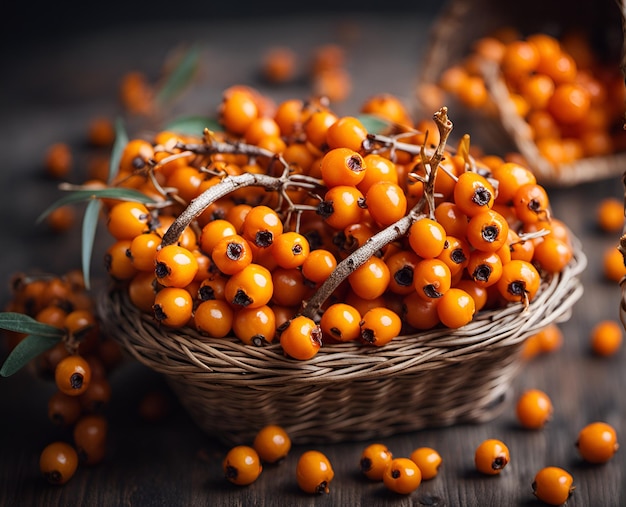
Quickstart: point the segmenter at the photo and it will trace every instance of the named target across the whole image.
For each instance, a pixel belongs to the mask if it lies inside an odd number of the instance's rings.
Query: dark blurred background
[[[396,0],[392,2],[383,2],[375,0],[363,0],[355,2],[320,0],[306,2],[285,0],[244,2],[228,1],[198,1],[176,2],[161,0],[139,2],[116,0],[105,2],[88,2],[73,0],[58,2],[33,3],[19,0],[5,3],[2,9],[2,28],[0,32],[4,47],[16,52],[22,47],[43,44],[52,39],[63,39],[117,26],[141,25],[155,21],[213,20],[221,18],[226,20],[260,18],[299,14],[304,16],[326,13],[331,17],[335,15],[359,15],[378,12],[401,12],[426,14],[438,12],[446,2],[442,0]]]

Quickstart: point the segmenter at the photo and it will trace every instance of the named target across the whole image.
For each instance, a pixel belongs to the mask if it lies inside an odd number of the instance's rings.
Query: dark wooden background
[[[318,447],[329,455],[336,473],[329,496],[311,497],[298,492],[294,474],[296,458],[306,447],[296,447],[282,465],[267,468],[257,482],[246,488],[233,487],[222,478],[220,463],[226,449],[196,427],[181,409],[157,424],[143,423],[136,408],[145,392],[164,385],[161,377],[130,360],[112,375],[113,399],[109,408],[110,438],[106,461],[94,467],[80,469],[65,487],[48,486],[38,472],[38,456],[44,445],[61,436],[46,418],[46,403],[54,386],[24,370],[0,382],[0,505],[113,505],[118,506],[261,505],[536,506],[530,486],[535,472],[545,465],[563,466],[575,476],[576,491],[567,506],[619,506],[625,501],[626,452],[620,451],[611,462],[598,467],[581,463],[574,446],[578,431],[589,422],[603,420],[613,424],[621,438],[626,434],[626,414],[624,351],[606,360],[591,356],[588,343],[590,330],[599,319],[618,319],[619,287],[602,277],[603,251],[617,244],[618,238],[598,231],[594,212],[602,197],[623,197],[619,177],[609,180],[550,191],[555,215],[564,219],[581,240],[590,264],[583,275],[585,292],[570,321],[561,326],[566,340],[561,350],[528,362],[513,384],[501,414],[489,423],[421,431],[383,440],[397,456],[408,455],[415,447],[426,445],[438,449],[445,460],[439,476],[405,498],[397,496],[359,476],[358,459],[366,441]],[[79,228],[59,237],[34,221],[41,211],[60,195],[55,182],[43,175],[42,160],[46,148],[55,141],[69,142],[77,155],[77,170],[71,175],[77,183],[84,178],[87,124],[95,115],[120,115],[116,89],[124,72],[139,69],[156,78],[166,55],[181,44],[198,42],[202,49],[202,73],[199,80],[169,114],[213,114],[222,89],[234,83],[257,84],[258,63],[263,50],[273,44],[290,44],[304,59],[316,45],[331,42],[349,43],[348,67],[355,81],[351,99],[336,107],[337,113],[354,113],[366,97],[384,90],[412,101],[423,54],[439,4],[430,2],[390,12],[353,11],[250,17],[195,15],[192,6],[168,21],[164,17],[133,15],[118,23],[89,23],[83,15],[78,27],[67,21],[45,28],[39,16],[30,17],[22,8],[10,33],[25,43],[4,54],[0,102],[0,205],[2,225],[0,260],[0,297],[3,305],[9,300],[8,281],[13,272],[38,269],[59,273],[80,266]],[[543,431],[522,431],[516,423],[513,402],[523,389],[532,387],[546,390],[555,405],[554,418]],[[484,438],[504,439],[511,451],[512,461],[500,477],[481,477],[473,471],[473,450]],[[304,83],[287,88],[266,90],[276,99],[307,96],[308,88]],[[110,241],[104,233],[97,240],[93,272],[103,275],[98,256]]]

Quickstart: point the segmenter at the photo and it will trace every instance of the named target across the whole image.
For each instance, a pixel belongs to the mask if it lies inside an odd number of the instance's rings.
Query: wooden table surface
[[[604,279],[601,262],[604,251],[619,239],[596,229],[595,208],[603,197],[623,197],[619,178],[569,188],[549,189],[555,216],[563,218],[581,240],[590,264],[582,276],[585,290],[569,321],[561,325],[565,340],[560,351],[538,357],[526,364],[514,382],[501,415],[487,423],[421,431],[383,439],[397,457],[424,445],[438,449],[444,462],[438,478],[423,483],[415,493],[405,497],[388,493],[381,484],[367,482],[358,472],[358,459],[366,442],[316,446],[330,457],[336,473],[329,496],[313,497],[298,492],[294,473],[297,456],[308,447],[296,446],[280,466],[267,467],[260,479],[248,488],[233,487],[222,478],[220,463],[226,449],[210,436],[201,432],[181,409],[159,423],[143,423],[137,413],[137,404],[147,390],[164,385],[161,377],[130,359],[112,375],[113,398],[107,413],[110,421],[109,448],[104,462],[91,468],[81,467],[67,485],[56,488],[45,483],[38,471],[39,452],[60,434],[46,418],[46,402],[54,386],[24,370],[0,381],[0,505],[99,505],[116,506],[267,505],[538,506],[530,488],[534,474],[546,464],[567,468],[575,478],[576,491],[567,503],[568,507],[625,505],[626,452],[621,451],[606,465],[590,466],[580,461],[574,443],[579,430],[591,421],[606,420],[626,440],[625,350],[603,360],[589,354],[589,331],[600,319],[618,319],[619,286]],[[8,280],[13,272],[40,269],[58,273],[80,266],[78,228],[61,237],[34,223],[39,213],[60,195],[55,182],[42,175],[43,152],[52,142],[67,141],[78,153],[78,165],[84,163],[86,124],[95,115],[118,115],[117,87],[123,73],[140,69],[155,77],[169,51],[181,43],[199,42],[203,50],[203,72],[198,83],[170,113],[213,114],[222,89],[235,83],[258,84],[256,73],[261,52],[272,44],[288,43],[304,57],[314,46],[328,42],[350,43],[348,67],[355,81],[352,97],[337,107],[338,113],[354,113],[365,98],[383,90],[411,100],[433,14],[418,9],[392,15],[304,16],[241,21],[217,20],[127,25],[79,33],[44,44],[32,45],[5,56],[0,128],[2,163],[0,182],[3,239],[0,255],[1,304],[9,301]],[[532,432],[520,429],[515,418],[513,401],[526,387],[546,390],[556,407],[553,419],[544,430]],[[513,460],[499,477],[479,477],[473,466],[473,450],[485,438],[500,438],[509,446]],[[288,88],[268,90],[277,99],[307,96],[305,83]],[[96,241],[96,252],[102,252],[109,239],[104,234]],[[102,274],[101,266],[94,262],[94,274]]]

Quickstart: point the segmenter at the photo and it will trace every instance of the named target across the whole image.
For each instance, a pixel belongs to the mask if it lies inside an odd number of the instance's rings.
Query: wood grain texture
[[[96,467],[82,468],[65,487],[50,487],[40,477],[37,464],[40,450],[54,438],[68,438],[68,434],[52,427],[46,418],[47,399],[54,390],[50,383],[25,371],[0,381],[0,505],[104,505],[127,506],[251,505],[262,506],[324,505],[409,506],[539,506],[532,496],[531,483],[535,472],[545,465],[563,466],[574,475],[576,490],[567,507],[624,505],[626,453],[621,451],[605,466],[587,466],[579,460],[574,444],[579,429],[593,420],[608,421],[626,441],[625,350],[606,360],[590,356],[588,342],[591,327],[602,318],[617,319],[620,293],[616,284],[603,280],[602,257],[606,249],[617,245],[618,238],[597,231],[594,208],[603,197],[623,197],[620,181],[607,180],[566,189],[549,189],[556,216],[564,220],[582,241],[590,263],[582,278],[586,289],[569,322],[562,324],[565,340],[562,350],[530,361],[516,379],[501,414],[490,423],[420,431],[384,439],[395,456],[406,456],[416,447],[426,445],[438,449],[444,460],[439,477],[424,483],[411,496],[401,497],[387,492],[381,484],[366,481],[358,472],[359,455],[367,442],[362,441],[317,447],[328,454],[336,472],[329,496],[310,497],[299,492],[295,480],[295,462],[305,447],[296,447],[282,464],[266,467],[259,481],[246,488],[233,487],[222,478],[220,464],[226,449],[196,427],[181,409],[160,423],[144,424],[137,414],[137,404],[145,392],[164,383],[159,376],[130,360],[112,375],[113,399],[109,408],[110,438],[106,460]],[[0,216],[4,217],[0,269],[3,305],[9,299],[6,283],[13,272],[38,268],[59,274],[80,264],[79,231],[59,237],[34,224],[36,216],[60,194],[54,182],[42,176],[42,155],[49,144],[60,140],[72,143],[84,163],[85,128],[89,119],[98,114],[117,115],[116,86],[125,71],[142,68],[155,77],[167,53],[182,41],[199,40],[205,49],[206,67],[199,82],[170,113],[180,114],[191,104],[196,114],[213,114],[222,89],[234,83],[257,84],[256,67],[263,49],[275,43],[288,43],[305,58],[316,44],[350,39],[350,69],[355,80],[352,99],[337,108],[339,112],[352,113],[369,94],[385,91],[410,99],[432,19],[414,13],[370,17],[274,19],[242,23],[194,20],[169,26],[164,22],[98,31],[88,36],[71,38],[9,56],[5,67],[13,70],[0,97],[1,121]],[[547,391],[555,406],[554,418],[543,431],[523,431],[517,425],[513,409],[515,397],[530,386]],[[483,439],[500,438],[510,447],[512,462],[499,477],[481,477],[473,470],[473,450]],[[277,100],[306,94],[304,86],[270,90]],[[110,239],[102,232],[96,241],[96,252],[103,252]],[[94,275],[104,271],[96,257]],[[77,183],[84,177],[77,169],[72,176]],[[463,127],[458,125],[453,133],[460,135]]]

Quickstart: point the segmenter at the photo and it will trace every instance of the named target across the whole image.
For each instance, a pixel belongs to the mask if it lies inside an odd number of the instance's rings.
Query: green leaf
[[[117,118],[115,125],[115,131],[116,135],[109,163],[108,183],[110,184],[118,174],[120,161],[124,148],[129,143],[129,139],[124,126],[122,118]]]
[[[82,230],[82,241],[81,245],[82,261],[82,267],[85,286],[88,290],[90,287],[90,269],[91,259],[99,215],[101,209],[102,203],[100,200],[91,200],[87,205],[83,219]]]
[[[59,199],[46,209],[37,219],[37,223],[41,222],[54,210],[64,205],[87,201],[102,198],[108,198],[147,203],[154,202],[151,198],[139,191],[127,188],[103,188],[101,189],[87,189],[73,190],[67,195]]]
[[[178,64],[168,77],[166,82],[158,89],[156,96],[156,101],[162,105],[168,103],[190,83],[194,76],[198,67],[200,52],[198,46],[192,46],[180,60]]]
[[[64,331],[51,325],[42,323],[27,315],[15,312],[0,312],[0,328],[11,331],[28,334],[36,334],[42,336],[60,338],[64,333]]]
[[[166,124],[163,130],[171,131],[180,134],[202,136],[204,129],[207,128],[212,131],[217,132],[222,130],[223,128],[218,121],[213,118],[200,116],[185,116],[174,120]]]
[[[0,376],[7,377],[15,373],[33,359],[43,352],[51,348],[59,342],[60,337],[45,336],[32,334],[25,337],[11,352],[0,369]]]
[[[373,134],[383,134],[390,129],[394,124],[388,120],[378,116],[368,114],[358,115],[357,119],[363,124],[368,133]]]

